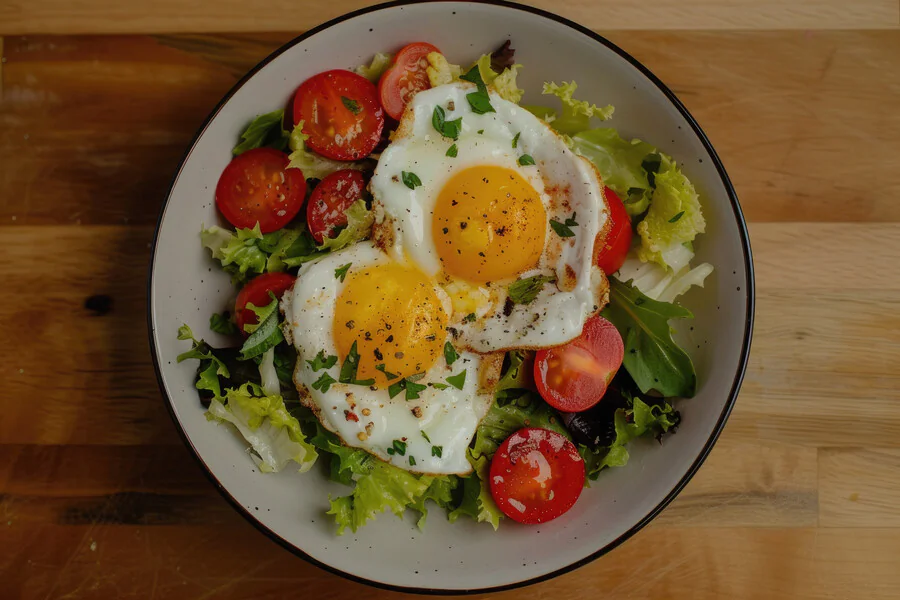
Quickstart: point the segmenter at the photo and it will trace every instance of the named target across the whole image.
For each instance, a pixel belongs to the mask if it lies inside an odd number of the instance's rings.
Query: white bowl
[[[753,317],[753,274],[747,232],[736,195],[710,142],[674,94],[632,57],[592,31],[550,13],[509,3],[438,2],[411,4],[387,4],[360,10],[322,25],[284,45],[243,77],[211,113],[185,155],[160,216],[150,272],[148,317],[155,365],[164,397],[185,440],[221,491],[252,524],[293,552],[333,572],[376,586],[417,592],[456,593],[504,589],[544,580],[586,564],[623,542],[656,516],[682,489],[709,453],[734,403],[747,364]],[[394,50],[407,41],[425,40],[435,44],[455,63],[466,63],[510,38],[514,44],[526,103],[540,103],[541,82],[577,80],[579,97],[617,108],[612,124],[624,135],[645,139],[675,157],[701,194],[708,230],[696,243],[697,260],[710,262],[717,268],[703,289],[694,289],[680,300],[696,314],[693,322],[675,324],[695,363],[700,384],[697,396],[678,404],[684,418],[680,429],[662,443],[635,444],[628,467],[605,471],[565,516],[541,526],[520,526],[506,519],[496,533],[488,525],[461,520],[451,525],[435,507],[421,533],[411,521],[385,514],[356,533],[337,537],[327,511],[329,495],[348,494],[348,488],[328,481],[317,472],[261,475],[247,455],[245,443],[229,429],[208,423],[193,386],[195,365],[174,360],[187,346],[175,337],[182,322],[212,343],[223,342],[207,328],[210,313],[224,309],[235,295],[227,277],[199,246],[200,225],[215,223],[214,187],[242,130],[253,117],[285,105],[300,82],[317,72],[366,63],[376,51]]]

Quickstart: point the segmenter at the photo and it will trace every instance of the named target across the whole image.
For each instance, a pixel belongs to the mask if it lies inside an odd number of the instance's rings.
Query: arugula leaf
[[[461,75],[460,78],[476,84],[477,91],[469,93],[466,97],[473,111],[477,114],[484,114],[495,111],[494,107],[490,104],[490,99],[485,82],[484,82],[477,63],[466,73]]]
[[[452,365],[458,358],[458,354],[450,341],[449,340],[445,342],[444,349],[444,355],[446,362],[448,366]]]
[[[456,375],[450,376],[446,378],[447,383],[459,390],[463,389],[465,383],[467,371],[465,369]]]
[[[439,132],[443,136],[454,140],[458,139],[461,130],[462,122],[462,117],[449,121],[446,120],[446,114],[442,106],[436,105],[433,110],[432,123],[435,130]]]
[[[344,281],[350,267],[353,263],[347,263],[335,269],[335,277],[342,282]]]
[[[375,384],[375,379],[357,380],[356,377],[359,364],[360,356],[357,349],[357,342],[354,341],[347,356],[342,364],[339,376],[339,382],[341,383],[367,386]]]
[[[235,323],[231,320],[229,312],[226,311],[222,313],[213,313],[210,318],[209,326],[212,331],[225,335],[235,335],[239,332]]]
[[[570,227],[578,226],[578,223],[575,221],[576,213],[573,213],[572,217],[566,219],[564,223],[561,223],[553,219],[550,220],[550,224],[556,234],[562,238],[574,237],[575,234]]]
[[[313,360],[305,361],[309,364],[313,371],[318,371],[322,369],[328,369],[332,367],[337,363],[338,357],[334,355],[326,355],[324,350],[320,350]]]
[[[518,159],[518,165],[524,166],[535,165],[535,161],[534,161],[533,157],[527,154],[522,154]]]
[[[454,142],[448,149],[445,154],[446,156],[454,158],[458,156],[458,148],[456,144]]]
[[[610,278],[610,302],[601,314],[614,324],[623,338],[625,349],[623,365],[644,394],[653,388],[666,397],[692,397],[696,391],[696,376],[690,356],[673,341],[669,319],[693,318],[692,312],[678,305],[652,300],[628,283],[623,283],[614,278]]]
[[[336,383],[336,381],[327,371],[322,373],[318,379],[312,384],[312,388],[318,390],[322,392],[327,392],[332,384]]]
[[[512,302],[520,304],[527,304],[533,301],[537,296],[545,284],[557,281],[554,276],[547,276],[537,275],[518,280],[509,286],[508,290],[509,298]]]
[[[422,185],[422,183],[418,176],[414,173],[406,171],[402,171],[401,176],[403,184],[410,189],[414,189]]]
[[[342,103],[352,114],[356,115],[360,113],[362,109],[357,101],[344,96],[341,96]]]
[[[241,135],[242,141],[232,149],[232,154],[237,156],[251,149],[262,147],[269,147],[279,150],[284,150],[288,145],[290,132],[284,130],[283,125],[284,111],[280,109],[260,116],[256,116]]]

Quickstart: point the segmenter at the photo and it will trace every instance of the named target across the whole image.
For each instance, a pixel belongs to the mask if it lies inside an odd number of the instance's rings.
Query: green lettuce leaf
[[[573,81],[569,83],[564,82],[560,85],[553,82],[544,83],[542,93],[546,95],[553,95],[558,97],[562,104],[562,110],[551,123],[552,127],[558,132],[569,135],[573,135],[586,130],[590,127],[590,117],[596,117],[602,120],[608,120],[612,115],[615,109],[610,105],[602,108],[586,101],[577,100],[573,97],[578,85]]]
[[[359,199],[350,206],[346,212],[348,223],[334,238],[325,237],[319,248],[320,250],[333,251],[341,249],[355,242],[363,239],[369,236],[374,220],[374,212],[368,209],[364,199]]]
[[[705,222],[701,209],[698,195],[693,186],[671,159],[662,154],[660,170],[655,175],[655,187],[647,214],[636,228],[641,240],[641,245],[638,249],[638,257],[645,262],[654,262],[678,272],[687,267],[693,255],[690,245],[698,234],[705,232]]]
[[[248,308],[254,311],[259,317],[259,324],[245,325],[245,330],[253,329],[241,348],[242,359],[246,360],[260,356],[283,341],[284,337],[280,325],[280,314],[278,310],[278,301],[273,297],[271,302],[264,307],[258,307],[248,304]]]
[[[575,151],[587,158],[597,167],[605,185],[609,186],[623,201],[627,212],[632,216],[639,215],[647,210],[653,191],[648,178],[648,174],[644,167],[645,158],[657,152],[655,147],[638,139],[629,141],[622,139],[614,128],[599,128],[580,132],[573,136]]]
[[[226,390],[224,399],[214,398],[207,412],[207,418],[214,421],[227,422],[235,426],[252,448],[251,456],[262,473],[277,472],[285,468],[288,463],[293,461],[299,464],[301,472],[309,470],[317,458],[317,451],[306,439],[301,429],[299,421],[288,412],[280,395],[265,395],[260,387],[250,382],[240,387]]]
[[[238,329],[231,317],[229,312],[226,311],[222,313],[213,313],[210,318],[209,326],[211,331],[225,335],[232,336],[238,334]]]
[[[371,472],[377,459],[365,451],[344,446],[340,438],[323,427],[316,417],[309,411],[309,417],[304,421],[310,423],[314,433],[310,438],[310,442],[321,451],[325,452],[329,457],[330,478],[334,481],[347,485],[352,485],[354,480]]]
[[[615,325],[623,339],[625,348],[623,365],[644,394],[653,389],[666,397],[692,397],[696,391],[696,375],[690,356],[673,341],[669,319],[693,318],[692,313],[679,305],[652,300],[631,285],[610,277],[610,302],[601,314]]]
[[[331,507],[327,514],[334,516],[338,529],[338,535],[342,535],[347,528],[355,532],[378,514],[388,510],[400,518],[407,508],[424,509],[424,502],[429,499],[447,504],[446,496],[449,483],[433,486],[436,477],[414,474],[381,461],[373,461],[371,470],[357,479],[355,488],[351,495],[331,499]],[[420,523],[424,522],[420,517]]]
[[[426,59],[428,63],[426,71],[431,87],[435,87],[453,82],[459,79],[463,71],[460,66],[448,62],[444,55],[438,52],[432,52],[427,55]]]
[[[417,522],[417,525],[420,530],[424,528],[428,512],[426,501],[432,501],[441,508],[448,509],[453,506],[453,492],[459,483],[459,478],[455,476],[433,477],[428,488],[410,507],[420,513],[420,517]]]
[[[478,458],[474,457],[470,449],[467,456],[474,469],[474,473],[462,480],[463,486],[460,505],[448,514],[448,518],[451,523],[455,522],[460,516],[468,516],[479,522],[489,522],[495,530],[499,528],[499,522],[503,515],[494,501],[490,491],[488,479],[489,475],[489,462],[488,457],[482,456]]]
[[[370,64],[357,66],[354,72],[366,78],[373,83],[377,83],[380,78],[390,65],[394,55],[379,52],[375,54]]]
[[[654,262],[643,262],[636,256],[636,252],[631,251],[616,275],[620,281],[628,282],[649,298],[663,302],[672,302],[679,296],[686,292],[693,286],[703,287],[705,279],[713,272],[713,266],[707,262],[692,268],[688,265],[678,272],[673,271]]]
[[[338,161],[324,157],[306,148],[306,142],[308,135],[303,133],[302,128],[305,122],[301,121],[292,130],[289,140],[289,147],[291,151],[289,157],[290,161],[288,168],[299,168],[306,179],[312,178],[321,179],[334,172],[345,169],[363,170],[367,165],[366,161],[350,162]]]
[[[631,407],[618,409],[614,415],[615,439],[609,447],[592,450],[583,445],[579,445],[579,451],[585,461],[586,476],[594,481],[603,468],[625,466],[630,458],[626,446],[634,439],[644,436],[658,437],[677,425],[680,419],[678,413],[671,404],[665,402],[649,405],[637,396],[629,398]]]
[[[237,156],[248,150],[261,147],[270,147],[282,151],[287,148],[290,135],[290,132],[284,130],[283,126],[284,110],[280,109],[269,113],[258,116],[250,123],[241,136],[242,141],[233,148],[233,155]]]
[[[265,272],[268,259],[268,254],[259,246],[264,238],[257,224],[254,228],[241,229],[231,232],[215,225],[200,232],[201,244],[211,251],[212,257],[220,262],[222,266],[232,277],[233,282],[238,283],[245,282],[254,276]]]

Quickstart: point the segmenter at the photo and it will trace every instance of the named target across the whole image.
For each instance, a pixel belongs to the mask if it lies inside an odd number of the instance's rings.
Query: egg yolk
[[[437,198],[432,224],[433,234],[444,271],[452,276],[480,284],[516,278],[519,274],[536,266],[543,250],[547,223],[546,213],[540,196],[527,180],[514,170],[496,166],[475,166],[458,172],[444,186]]]
[[[355,271],[351,271],[337,300],[333,325],[333,335],[339,356],[339,364],[343,365],[356,342],[359,358],[356,380],[374,379],[376,387],[385,388],[389,381],[427,371],[436,361],[443,348],[448,317],[431,281],[417,269],[397,263],[388,263]]]

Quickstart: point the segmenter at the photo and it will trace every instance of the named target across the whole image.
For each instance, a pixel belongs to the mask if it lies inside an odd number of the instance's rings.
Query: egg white
[[[591,163],[570,150],[560,136],[527,110],[492,93],[489,98],[496,112],[475,114],[465,96],[475,88],[466,82],[455,82],[418,93],[407,107],[392,144],[382,153],[370,185],[375,202],[377,224],[393,229],[387,251],[397,258],[408,256],[425,272],[435,276],[441,269],[431,224],[439,191],[456,172],[479,164],[510,168],[526,178],[542,199],[548,219],[544,250],[538,268],[521,276],[555,273],[558,284],[545,285],[533,303],[509,305],[506,301],[506,282],[477,292],[491,300],[475,313],[476,321],[464,320],[465,314],[454,314],[450,321],[461,333],[461,343],[474,351],[483,353],[516,348],[541,348],[563,344],[580,335],[585,321],[606,303],[607,283],[604,274],[594,265],[595,242],[607,226],[608,214],[601,179]],[[462,117],[462,130],[457,141],[444,138],[431,124],[435,106],[444,108],[446,121]],[[549,224],[550,219],[562,223],[574,214],[578,224],[571,238],[560,238]],[[411,189],[403,183],[403,171],[415,173],[423,184]],[[532,156],[536,165],[521,166],[517,161],[523,153]],[[459,150],[455,158],[446,156],[447,150],[454,142]]]
[[[461,391],[451,386],[441,390],[430,386],[421,392],[420,399],[407,401],[402,393],[391,399],[386,389],[374,390],[367,386],[334,383],[326,393],[313,389],[312,385],[326,370],[335,380],[339,379],[340,361],[330,369],[314,371],[309,363],[321,350],[327,355],[338,355],[332,332],[335,304],[345,284],[335,276],[335,269],[352,262],[350,271],[388,262],[393,259],[368,242],[362,242],[300,268],[295,286],[282,297],[281,307],[285,317],[285,335],[299,353],[293,379],[304,404],[316,413],[323,426],[336,434],[349,446],[361,448],[384,460],[409,471],[439,474],[468,474],[472,469],[466,458],[466,451],[478,425],[493,401],[492,390],[480,390],[479,378],[482,356],[459,350],[459,358],[449,367],[442,355],[418,383],[446,383],[446,378],[466,370],[465,382]],[[386,453],[396,439],[406,442],[406,453],[402,455]],[[441,457],[434,456],[433,446],[441,446]],[[346,411],[354,412],[359,421],[348,419]],[[414,456],[415,465],[410,465],[409,456]],[[412,414],[417,407],[420,417]],[[444,293],[436,287],[439,297]]]

